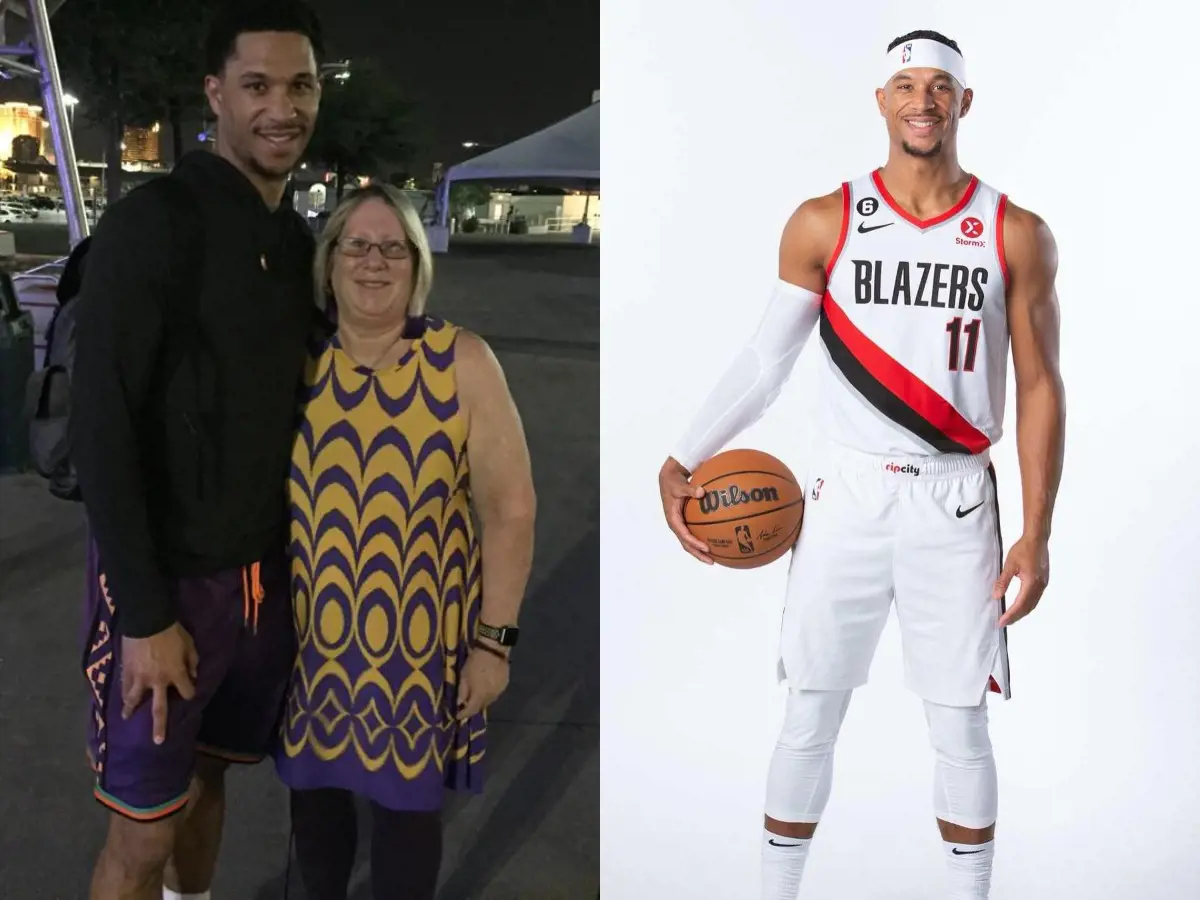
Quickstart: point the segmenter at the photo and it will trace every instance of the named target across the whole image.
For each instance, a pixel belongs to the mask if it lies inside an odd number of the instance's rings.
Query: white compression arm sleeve
[[[753,338],[741,350],[698,411],[672,456],[689,472],[714,455],[731,440],[759,419],[776,398],[787,380],[819,317],[822,297],[818,294],[779,279]]]

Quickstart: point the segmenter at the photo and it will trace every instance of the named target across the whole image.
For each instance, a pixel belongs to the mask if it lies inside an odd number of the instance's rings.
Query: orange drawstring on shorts
[[[253,632],[257,634],[259,608],[265,596],[265,591],[261,583],[261,567],[259,562],[255,562],[249,567],[243,567],[244,615],[244,621],[249,625],[251,621],[251,604],[253,600],[253,622],[252,626]]]

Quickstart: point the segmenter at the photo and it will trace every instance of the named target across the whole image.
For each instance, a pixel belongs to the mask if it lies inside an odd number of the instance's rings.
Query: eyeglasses
[[[381,243],[371,242],[361,238],[347,238],[337,241],[337,246],[346,257],[359,258],[368,256],[372,248],[378,248],[384,258],[395,261],[402,261],[408,259],[411,255],[410,247],[407,242],[399,241],[389,241]]]

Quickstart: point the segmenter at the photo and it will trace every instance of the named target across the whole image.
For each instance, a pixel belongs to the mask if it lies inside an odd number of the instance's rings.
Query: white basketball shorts
[[[808,471],[803,524],[791,562],[781,636],[779,677],[797,690],[846,690],[863,685],[893,601],[901,630],[906,685],[924,700],[948,706],[976,706],[988,690],[1010,697],[1006,634],[997,625],[1005,604],[991,598],[1003,557],[994,471],[986,454],[890,458],[865,455],[840,447],[821,449]]]

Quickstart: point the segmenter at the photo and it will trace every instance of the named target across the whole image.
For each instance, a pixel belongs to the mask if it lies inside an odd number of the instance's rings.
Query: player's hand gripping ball
[[[766,453],[750,449],[735,449],[720,453],[700,465],[692,475],[689,483],[703,487],[704,495],[699,498],[689,497],[684,503],[683,520],[689,531],[707,544],[714,562],[727,567],[747,569],[764,566],[784,556],[797,541],[803,517],[804,490],[786,464]]]

